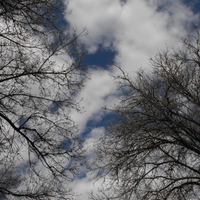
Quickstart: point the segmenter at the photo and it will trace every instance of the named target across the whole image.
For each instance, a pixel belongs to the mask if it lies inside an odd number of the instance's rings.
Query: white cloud
[[[116,90],[115,87],[116,87],[113,81],[110,76],[111,71],[100,69],[95,69],[97,70],[92,70],[90,71],[91,75],[90,79],[89,79],[85,82],[85,86],[81,92],[76,98],[77,101],[83,97],[81,104],[83,106],[83,110],[84,112],[80,114],[75,111],[74,110],[71,114],[72,119],[74,119],[79,126],[80,131],[84,131],[86,124],[96,113],[96,116],[98,112],[102,110],[102,108],[110,106],[116,97],[112,95]],[[99,113],[100,115],[103,113]]]
[[[82,147],[86,150],[86,154],[89,154],[87,155],[94,153],[94,152],[96,149],[97,142],[99,141],[100,137],[102,137],[104,135],[105,129],[104,127],[100,127],[98,128],[94,128],[89,134],[89,139],[87,139],[84,143],[84,147]]]
[[[73,25],[71,26],[75,26],[79,29],[83,29],[81,28],[86,27],[89,32],[89,37],[88,37],[84,39],[84,43],[87,45],[90,52],[93,52],[97,50],[97,46],[98,44],[102,44],[105,40],[109,43],[114,39],[113,36],[113,30],[117,28],[117,26],[118,16],[121,11],[121,6],[118,1],[104,0],[99,1],[97,0],[76,0],[70,2],[68,7],[72,12],[67,17],[68,21]]]
[[[185,22],[194,20],[194,17],[191,11],[177,0],[172,1],[168,3],[163,12],[155,12],[160,3],[158,0],[153,0],[147,1],[143,0],[130,0],[123,4],[118,0],[112,1],[114,0],[74,0],[69,3],[68,7],[72,12],[66,17],[72,26],[76,26],[79,30],[86,26],[89,32],[89,36],[83,40],[87,44],[88,48],[91,52],[97,49],[98,44],[110,45],[113,43],[116,50],[120,50],[120,46],[117,45],[127,41],[135,41],[131,46],[135,46],[137,43],[137,47],[153,51],[152,48],[159,47],[162,43],[169,42],[181,36],[185,33],[183,26]]]
[[[102,188],[101,187],[103,180],[104,179],[100,179],[96,181],[95,182],[95,178],[94,174],[87,173],[89,174],[86,175],[88,176],[83,179],[79,180],[75,180],[70,186],[75,189],[74,190],[74,191],[77,195],[77,197],[73,200],[88,200],[88,193],[92,191],[94,192],[94,194],[98,193],[98,188]]]

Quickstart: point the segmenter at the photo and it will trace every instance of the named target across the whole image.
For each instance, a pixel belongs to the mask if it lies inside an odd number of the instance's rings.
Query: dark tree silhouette
[[[69,114],[71,109],[79,110],[78,102],[74,102],[74,96],[82,87],[86,72],[82,62],[84,54],[83,49],[77,40],[84,32],[79,34],[69,32],[67,27],[61,26],[59,22],[62,18],[64,3],[60,0],[1,0],[0,3],[0,136],[0,197],[3,199],[55,199],[72,199],[73,195],[71,189],[67,186],[66,181],[72,181],[76,173],[79,165],[83,158],[80,139],[76,135],[77,129],[74,123],[70,118]]]
[[[158,54],[155,58],[150,60],[153,67],[153,72],[150,76],[142,71],[138,72],[136,79],[133,80],[121,69],[123,75],[119,77],[115,77],[122,89],[123,93],[120,103],[115,107],[113,111],[116,115],[115,119],[109,123],[105,136],[101,138],[98,148],[96,164],[96,168],[102,176],[102,171],[107,184],[102,192],[104,196],[99,196],[91,195],[91,199],[116,199],[161,200],[199,199],[200,183],[200,42],[200,36],[197,30],[197,34],[189,37],[183,41],[183,48],[179,49],[167,50]]]

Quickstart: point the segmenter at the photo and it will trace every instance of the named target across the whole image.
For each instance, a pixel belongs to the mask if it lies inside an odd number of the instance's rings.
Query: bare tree
[[[197,34],[189,37],[183,41],[184,47],[180,49],[176,49],[172,51],[168,50],[159,53],[151,62],[153,68],[153,72],[150,76],[142,71],[139,72],[135,80],[133,80],[121,69],[123,75],[116,78],[123,93],[120,103],[113,110],[116,116],[109,124],[105,135],[99,143],[96,162],[96,170],[105,176],[105,190],[103,190],[104,199],[120,199],[159,200],[163,199],[168,200],[181,200],[179,199],[195,200],[199,199],[200,183],[200,42],[200,36],[198,32]],[[91,199],[102,199],[101,196],[91,195]]]
[[[79,111],[78,102],[74,102],[74,95],[79,91],[83,84],[86,72],[85,68],[82,64],[84,53],[83,49],[77,40],[83,33],[78,34],[69,32],[66,27],[62,27],[59,22],[62,18],[63,9],[64,3],[60,0],[1,0],[0,3],[0,137],[0,198],[5,199],[73,199],[73,194],[71,190],[67,185],[65,181],[71,181],[76,174],[80,163],[83,159],[83,153],[81,149],[81,141],[76,135],[77,129],[69,114],[72,108]]]

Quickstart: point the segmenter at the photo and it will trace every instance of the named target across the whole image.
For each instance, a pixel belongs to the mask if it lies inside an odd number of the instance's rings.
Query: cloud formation
[[[95,53],[95,52],[100,44],[106,47],[111,48],[117,52],[116,61],[118,61],[120,65],[130,66],[130,54],[135,55],[132,57],[138,57],[138,54],[143,55],[140,53],[151,54],[156,53],[157,48],[163,48],[165,44],[171,45],[186,34],[185,26],[190,22],[196,21],[197,16],[193,15],[192,11],[178,0],[172,1],[163,0],[161,4],[159,0],[127,0],[126,3],[122,3],[122,1],[118,0],[113,1],[109,0],[104,0],[100,1],[96,0],[75,0],[70,2],[68,7],[71,12],[67,17],[67,19],[72,26],[76,26],[79,30],[86,26],[89,32],[89,36],[85,38],[82,38],[88,49],[89,53]],[[137,52],[137,54],[133,53]]]

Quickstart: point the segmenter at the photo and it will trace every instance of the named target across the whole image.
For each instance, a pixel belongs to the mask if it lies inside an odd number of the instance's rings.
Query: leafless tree
[[[136,79],[133,80],[121,69],[123,75],[119,77],[115,77],[119,84],[120,89],[122,89],[123,93],[120,103],[113,110],[116,116],[109,124],[105,135],[99,143],[95,169],[99,172],[98,176],[105,176],[105,190],[103,190],[104,199],[118,199],[151,200],[181,200],[179,199],[195,200],[199,199],[200,195],[200,90],[200,36],[197,30],[197,34],[189,37],[183,41],[184,47],[180,49],[168,50],[159,53],[151,62],[153,68],[153,72],[150,76],[142,71],[138,72]],[[91,195],[91,199],[102,199],[102,196]]]
[[[77,172],[78,167],[83,158],[83,153],[81,149],[81,141],[76,135],[77,129],[69,114],[72,108],[79,111],[78,102],[74,102],[74,97],[82,86],[87,73],[82,63],[84,53],[83,49],[77,40],[83,33],[78,34],[69,32],[67,28],[60,25],[59,20],[62,20],[62,16],[64,3],[60,0],[1,0],[0,3],[0,199],[35,199],[40,200],[49,199],[73,199],[73,195],[71,189],[67,186],[66,181],[72,181]]]

